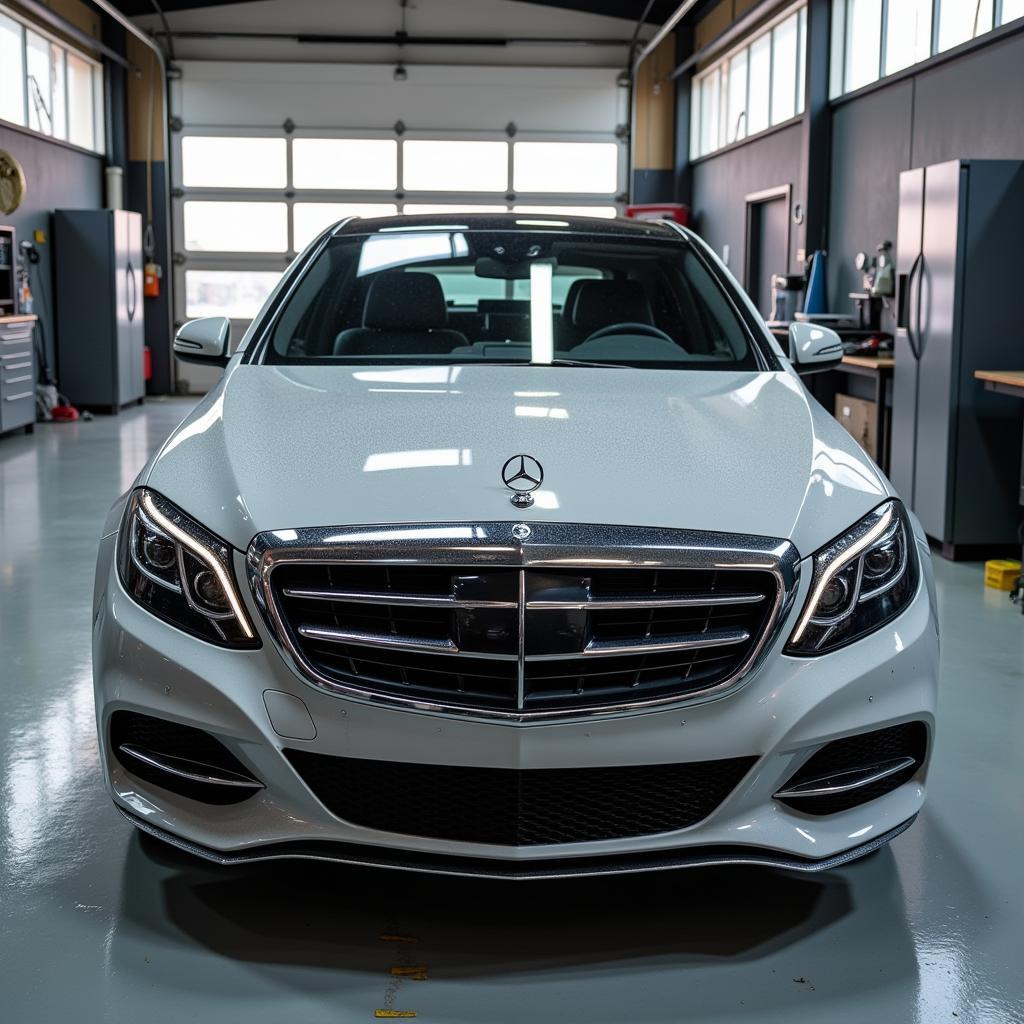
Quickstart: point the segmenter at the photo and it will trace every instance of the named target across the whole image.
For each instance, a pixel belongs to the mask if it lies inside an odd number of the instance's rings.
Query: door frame
[[[786,202],[786,270],[788,274],[792,236],[792,183],[755,191],[744,196],[745,206],[745,226],[743,276],[744,287],[748,295],[752,294],[753,249],[752,242],[753,216],[754,208],[762,204],[784,198]]]

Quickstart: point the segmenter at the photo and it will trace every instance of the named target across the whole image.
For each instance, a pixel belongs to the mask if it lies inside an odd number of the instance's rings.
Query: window
[[[559,215],[573,217],[590,217],[613,218],[619,214],[615,206],[569,206],[547,205],[517,205],[512,208],[514,213]]]
[[[398,183],[398,143],[394,140],[350,139],[303,139],[294,139],[292,146],[294,188],[342,190],[396,190]]]
[[[578,193],[613,194],[616,190],[618,178],[618,146],[614,143],[518,142],[513,145],[513,188],[517,192]]]
[[[785,11],[758,34],[699,73],[693,81],[691,100],[691,158],[695,159],[786,121],[803,112],[806,44],[806,9],[802,3]]]
[[[287,152],[285,139],[208,136],[187,136],[182,139],[182,176],[185,187],[230,188],[285,188],[287,184]]]
[[[25,83],[22,56],[22,27],[20,23],[0,12],[0,118],[19,125],[25,125]]]
[[[186,292],[185,311],[188,318],[216,315],[226,316],[232,319],[251,320],[259,310],[279,280],[280,274],[276,272],[256,271],[238,269],[225,271],[215,270],[186,270],[185,275]]]
[[[184,231],[186,248],[193,251],[236,252],[256,253],[261,252],[285,253],[288,248],[287,206],[283,203],[216,201],[189,201],[184,204]]]
[[[507,206],[495,204],[444,204],[412,203],[406,202],[403,207],[403,213],[411,215],[422,214],[467,213],[501,213],[507,211]]]
[[[56,39],[0,9],[0,119],[27,127],[36,132],[96,151],[102,150],[104,141],[102,115],[102,68],[100,64],[67,47]]]
[[[397,206],[392,203],[367,204],[349,203],[308,203],[296,202],[293,208],[294,228],[293,248],[297,251],[302,249],[313,240],[320,231],[343,218],[355,216],[362,217],[377,217],[397,214]]]
[[[888,3],[885,31],[886,44],[884,74],[892,74],[928,58],[931,52],[932,0],[905,0],[905,3]]]
[[[862,87],[928,59],[934,55],[969,41],[1024,14],[1024,0],[832,0],[832,78],[830,91],[833,98]]]
[[[508,144],[504,142],[409,140],[403,144],[404,176],[404,188],[415,191],[502,192],[508,188]]]

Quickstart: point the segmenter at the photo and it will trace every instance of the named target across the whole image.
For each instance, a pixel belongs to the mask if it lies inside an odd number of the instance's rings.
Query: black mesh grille
[[[927,727],[922,722],[913,722],[853,736],[828,743],[808,760],[786,784],[785,789],[805,782],[903,757],[914,757],[914,764],[875,783],[842,793],[822,796],[779,800],[795,809],[812,815],[826,815],[850,809],[891,792],[911,779],[924,761],[927,748]]]
[[[472,708],[533,711],[603,705],[688,694],[708,688],[734,675],[760,643],[771,620],[778,585],[772,573],[758,570],[711,570],[527,569],[522,572],[525,598],[522,702],[519,706],[519,568],[357,565],[356,564],[283,564],[272,572],[273,593],[292,643],[316,672],[332,680],[381,693]],[[310,627],[454,645],[458,654],[395,649],[308,635]],[[732,637],[720,645],[610,656],[581,652],[589,645],[668,641],[678,637]],[[679,608],[649,606],[673,597],[699,601]],[[438,600],[440,607],[409,606],[410,596]],[[628,608],[601,608],[601,601],[635,602]],[[344,600],[356,592],[373,595],[378,600]],[[579,608],[552,608],[551,602],[579,603]],[[388,595],[403,596],[405,604],[388,604]]]
[[[251,773],[215,738],[202,730],[154,717],[126,711],[112,713],[109,730],[111,750],[125,769],[137,778],[183,796],[206,803],[221,805],[240,802],[252,796],[255,790],[210,785],[176,777],[153,766],[118,752],[122,745],[129,744],[150,752],[193,761],[240,775],[251,777]]]
[[[568,843],[646,835],[686,828],[704,819],[730,794],[757,759],[753,757],[690,763],[623,767],[521,770],[412,764],[335,757],[287,749],[286,756],[311,790],[332,813],[350,823],[387,832],[450,840],[512,846]]]

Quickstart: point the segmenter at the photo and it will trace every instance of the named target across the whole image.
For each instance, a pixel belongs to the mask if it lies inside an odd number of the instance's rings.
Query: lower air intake
[[[331,756],[286,749],[285,755],[310,789],[333,814],[353,824],[379,831],[457,841],[510,846],[527,846],[625,838],[677,830],[697,824],[718,807],[755,763],[754,757],[688,763],[601,768],[542,769],[521,770],[387,762]]]
[[[828,743],[812,756],[786,784],[776,799],[795,810],[814,815],[826,815],[841,812],[888,794],[913,778],[925,760],[928,740],[927,728],[923,722],[913,722],[844,738]],[[800,789],[809,794],[817,793],[833,785],[835,791],[821,795],[802,795]],[[858,779],[870,780],[863,785]]]

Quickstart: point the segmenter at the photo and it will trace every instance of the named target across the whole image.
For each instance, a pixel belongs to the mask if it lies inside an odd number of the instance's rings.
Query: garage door
[[[206,315],[229,315],[237,340],[291,259],[326,225],[346,216],[442,212],[567,212],[611,217],[620,211],[628,156],[615,128],[623,121],[625,97],[611,69],[413,67],[405,81],[395,81],[394,67],[185,62],[172,91],[175,147],[172,168],[176,322]],[[178,374],[195,391],[207,390],[217,374],[179,363]]]

